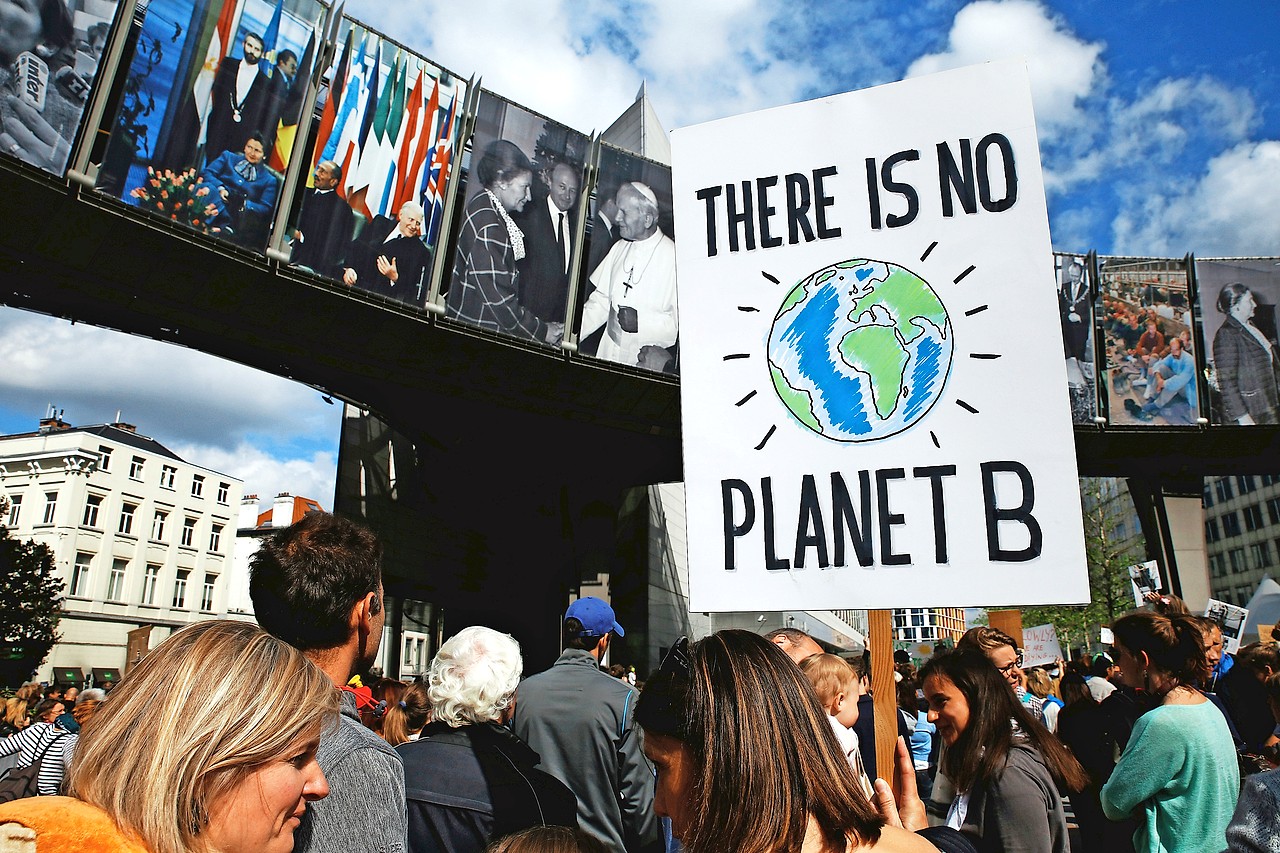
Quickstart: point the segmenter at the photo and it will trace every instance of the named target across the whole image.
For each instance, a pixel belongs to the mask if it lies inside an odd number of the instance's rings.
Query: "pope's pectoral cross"
[[[629,295],[629,290],[633,288],[632,280],[634,272],[634,266],[628,270],[627,276],[622,285],[624,289],[624,297]]]

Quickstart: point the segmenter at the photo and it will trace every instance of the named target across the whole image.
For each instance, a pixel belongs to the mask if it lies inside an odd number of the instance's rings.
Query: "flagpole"
[[[268,258],[286,264],[291,263],[291,253],[284,252],[284,239],[286,235],[289,215],[291,210],[304,160],[301,149],[305,145],[313,119],[313,113],[323,75],[328,68],[336,51],[337,36],[343,16],[344,3],[340,2],[330,9],[330,16],[326,23],[324,38],[317,52],[306,94],[299,117],[298,130],[295,134],[288,167],[276,209],[272,232],[266,252]]]
[[[443,316],[446,310],[440,295],[441,284],[447,268],[447,252],[443,250],[451,233],[452,216],[459,194],[457,190],[458,182],[452,179],[444,182],[449,189],[445,196],[444,206],[439,233],[436,240],[433,261],[431,287],[424,307],[428,312]],[[459,156],[463,153],[466,144],[474,128],[482,80],[477,80],[473,77],[468,83],[467,98],[464,104],[457,141]]]

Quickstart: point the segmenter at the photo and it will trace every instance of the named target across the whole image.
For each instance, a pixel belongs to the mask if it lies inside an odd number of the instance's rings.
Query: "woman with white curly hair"
[[[414,853],[483,851],[492,840],[535,826],[577,826],[577,802],[572,792],[561,782],[536,767],[541,758],[505,726],[513,713],[522,666],[520,647],[512,637],[479,625],[464,629],[442,645],[425,676],[431,704],[431,720],[417,740],[397,746],[405,771],[409,850]]]

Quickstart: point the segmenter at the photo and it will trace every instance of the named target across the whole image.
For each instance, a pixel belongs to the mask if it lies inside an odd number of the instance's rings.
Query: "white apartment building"
[[[73,427],[56,417],[41,419],[38,432],[0,436],[0,492],[11,501],[5,524],[16,538],[40,542],[53,549],[58,574],[65,583],[63,615],[57,630],[62,637],[38,671],[38,679],[49,680],[55,667],[63,681],[69,669],[100,680],[116,678],[127,668],[128,632],[150,626],[149,649],[186,623],[227,615],[226,596],[236,537],[236,523],[243,483],[234,477],[186,462],[158,442],[121,423]]]

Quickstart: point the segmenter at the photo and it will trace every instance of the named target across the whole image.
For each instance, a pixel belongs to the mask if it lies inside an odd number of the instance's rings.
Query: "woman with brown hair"
[[[1114,647],[1124,683],[1159,699],[1159,705],[1139,718],[1111,777],[1101,790],[1101,804],[1108,818],[1116,820],[1135,815],[1140,823],[1133,840],[1136,851],[1222,851],[1226,846],[1225,830],[1235,808],[1240,782],[1234,744],[1222,714],[1196,687],[1208,670],[1201,627],[1193,616],[1168,617],[1149,611],[1137,611],[1119,619],[1113,626]]]
[[[1069,850],[1066,819],[1059,788],[1075,791],[1083,789],[1089,779],[1077,760],[1018,699],[998,669],[978,650],[962,650],[933,658],[921,670],[929,714],[947,748],[940,766],[958,793],[947,815],[947,824],[970,838],[981,852],[1010,850],[1064,853]]]
[[[751,632],[727,629],[692,645],[681,639],[649,682],[637,705],[636,720],[644,731],[644,752],[657,771],[655,812],[670,819],[672,832],[688,853],[763,853],[844,851],[862,847],[884,851],[932,851],[927,840],[887,824],[866,799],[810,684],[780,648]]]
[[[398,701],[388,706],[382,726],[382,736],[392,747],[417,740],[423,727],[429,722],[431,715],[431,703],[427,683],[420,681],[414,681],[401,693]]]

